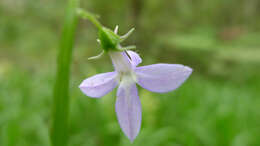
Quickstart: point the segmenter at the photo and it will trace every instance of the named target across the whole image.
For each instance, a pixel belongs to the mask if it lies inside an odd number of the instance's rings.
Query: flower
[[[171,91],[177,88],[188,78],[192,71],[192,69],[186,66],[178,64],[156,64],[138,67],[136,66],[142,62],[142,60],[138,54],[132,51],[126,51],[122,52],[114,51],[109,51],[108,53],[112,60],[115,70],[114,72],[102,73],[86,79],[81,83],[79,87],[84,94],[90,97],[97,98],[101,97],[105,95],[111,91],[117,86],[119,86],[117,92],[117,97],[115,106],[117,118],[121,128],[126,136],[133,142],[140,130],[141,124],[141,105],[137,90],[136,83],[142,87],[150,91],[155,92],[162,93]]]
[[[142,87],[153,92],[163,93],[171,91],[177,88],[188,78],[192,71],[192,68],[177,64],[155,64],[141,67],[137,67],[142,61],[139,55],[133,51],[129,51],[129,49],[135,49],[135,46],[129,46],[123,47],[119,44],[130,36],[134,29],[131,29],[129,32],[122,36],[118,36],[118,25],[113,31],[101,25],[101,23],[97,20],[95,15],[82,9],[78,9],[78,14],[84,18],[90,20],[98,29],[99,33],[99,37],[98,41],[103,49],[102,53],[88,59],[96,59],[101,57],[105,53],[109,54],[115,69],[115,72],[102,73],[86,79],[81,83],[79,87],[84,94],[90,97],[99,98],[105,95],[111,91],[117,86],[119,86],[117,92],[117,98],[115,106],[117,118],[121,128],[126,136],[133,142],[140,130],[141,124],[141,105],[137,90],[136,83]]]

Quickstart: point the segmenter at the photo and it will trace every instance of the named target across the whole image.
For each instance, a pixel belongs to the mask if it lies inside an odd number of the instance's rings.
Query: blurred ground
[[[134,0],[121,1],[117,0],[104,1],[100,0],[81,1],[82,7],[101,15],[101,23],[111,28],[119,24],[119,33],[123,34],[132,27],[136,28],[135,32],[125,44],[136,44],[143,61],[142,65],[152,64],[162,62],[184,64],[193,68],[194,72],[184,85],[177,90],[166,94],[156,94],[139,88],[143,111],[143,119],[141,133],[132,145],[141,146],[145,145],[154,146],[255,146],[260,145],[260,76],[260,0],[221,0],[215,1],[199,0],[195,1],[189,0],[152,0],[148,1]],[[0,0],[0,146],[50,146],[49,139],[50,112],[52,101],[52,93],[54,80],[57,50],[65,5],[64,1],[36,0]],[[74,48],[71,83],[70,146],[126,146],[131,145],[119,128],[114,110],[115,96],[115,91],[99,100],[88,98],[79,91],[78,86],[82,80],[97,73],[112,71],[112,66],[107,56],[99,60],[89,61],[87,58],[98,54],[101,50],[96,42],[97,35],[96,30],[89,22],[81,21],[77,30],[76,47]]]

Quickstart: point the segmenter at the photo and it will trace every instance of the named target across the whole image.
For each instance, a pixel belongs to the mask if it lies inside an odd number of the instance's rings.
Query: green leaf
[[[79,3],[78,0],[69,0],[66,12],[63,29],[61,38],[60,42],[58,58],[57,63],[56,82],[55,83],[53,101],[53,107],[52,111],[53,117],[51,133],[51,142],[53,146],[67,146],[68,144],[68,129],[69,107],[69,83],[70,67],[72,55],[72,50],[74,43],[74,39],[76,26],[78,21],[78,18],[76,12]]]

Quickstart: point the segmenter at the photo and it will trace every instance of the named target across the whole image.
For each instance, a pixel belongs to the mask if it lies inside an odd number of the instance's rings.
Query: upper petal
[[[116,71],[119,72],[128,72],[135,68],[138,64],[142,62],[142,60],[138,54],[132,51],[125,51],[121,52],[115,51],[110,51],[109,54],[112,60],[112,62],[114,66]]]
[[[96,98],[97,97],[101,97],[105,95],[116,87],[118,83],[116,79],[117,75],[117,73],[115,72],[107,72],[109,73],[104,73],[98,74],[96,75],[86,79],[81,83],[79,87],[83,93],[87,95],[88,96]]]
[[[130,60],[131,64],[135,67],[139,65],[137,64],[140,64],[142,61],[141,57],[135,52],[133,51],[127,51],[127,52],[129,55],[131,59]]]
[[[116,112],[117,116],[120,126],[124,133],[130,140],[132,143],[138,134],[140,130],[141,124],[141,104],[139,98],[137,89],[135,84],[133,81],[133,83],[127,86],[124,85],[126,84],[121,84],[118,89],[117,95],[116,106]]]
[[[125,52],[111,51],[109,53],[110,56],[115,69],[118,72],[128,72],[132,70],[132,65],[128,58],[128,57]]]
[[[152,65],[144,66],[136,68],[137,82],[140,86],[151,91],[156,92],[162,93],[163,92],[168,92],[177,88],[187,79],[192,72],[192,69],[186,66],[178,64],[156,64]]]

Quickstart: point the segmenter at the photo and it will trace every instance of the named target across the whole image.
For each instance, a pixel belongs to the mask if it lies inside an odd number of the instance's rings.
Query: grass
[[[75,33],[77,27],[78,17],[76,13],[76,9],[78,8],[79,4],[79,0],[68,0],[68,4],[65,17],[63,29],[61,36],[57,62],[57,66],[56,79],[53,96],[53,107],[52,112],[53,112],[51,132],[51,140],[52,146],[68,146],[69,135],[68,126],[70,106],[69,90],[70,74],[70,68],[72,57],[72,51],[74,47]]]

